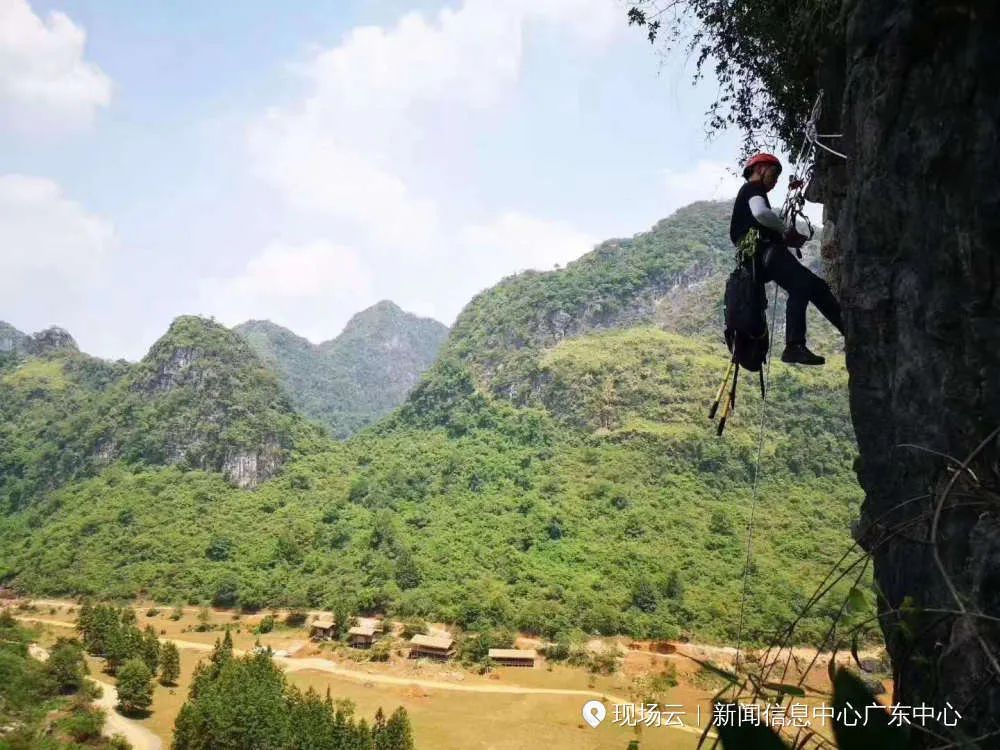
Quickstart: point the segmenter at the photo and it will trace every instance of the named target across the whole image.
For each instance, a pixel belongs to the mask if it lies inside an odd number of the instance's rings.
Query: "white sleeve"
[[[769,207],[762,196],[756,195],[750,198],[748,202],[751,212],[756,220],[763,226],[778,232],[784,232],[785,228],[784,224],[780,217]]]

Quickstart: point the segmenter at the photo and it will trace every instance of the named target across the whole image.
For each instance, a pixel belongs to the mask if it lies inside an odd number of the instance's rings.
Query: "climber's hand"
[[[799,233],[795,228],[789,226],[784,235],[784,241],[787,246],[798,249],[807,241],[808,237]]]

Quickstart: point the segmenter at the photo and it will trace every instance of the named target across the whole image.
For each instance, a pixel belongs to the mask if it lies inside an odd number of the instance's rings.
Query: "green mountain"
[[[344,443],[319,438],[297,441],[281,471],[249,492],[232,486],[213,465],[144,465],[119,458],[101,471],[34,495],[0,520],[0,583],[39,593],[149,594],[160,600],[212,601],[252,608],[272,604],[327,607],[346,602],[353,609],[446,620],[470,628],[506,626],[551,636],[595,632],[732,641],[736,635],[762,403],[756,382],[743,378],[735,416],[724,438],[717,438],[705,412],[727,362],[720,334],[710,322],[720,300],[692,290],[714,287],[729,269],[728,206],[704,202],[684,209],[644,234],[603,244],[562,271],[516,275],[477,296],[460,316],[441,355],[398,410]],[[773,363],[761,455],[761,475],[744,635],[761,640],[799,607],[843,552],[862,495],[850,466],[855,454],[842,356],[833,353],[826,368],[799,368]],[[797,631],[805,639],[829,626],[820,607]],[[688,336],[656,326],[676,308],[674,329],[695,321]],[[5,374],[0,399],[11,389],[19,369]]]
[[[506,279],[475,297],[457,319],[441,360],[457,359],[466,364],[484,389],[518,404],[535,403],[544,373],[539,369],[543,352],[564,340],[603,330],[655,324],[667,330],[721,338],[722,302],[725,280],[733,264],[733,251],[728,235],[731,204],[724,202],[699,202],[686,206],[645,232],[628,239],[608,240],[561,270],[523,273]],[[776,347],[783,344],[784,294],[779,299]],[[805,248],[809,264],[816,268],[819,264],[817,240]],[[810,321],[813,332],[826,329],[815,316]]]
[[[390,301],[382,301],[352,317],[341,334],[334,339],[316,345],[269,321],[248,321],[233,328],[279,375],[296,408],[307,416],[327,426],[335,438],[346,438],[387,414],[402,403],[423,374],[433,363],[448,333],[447,327],[436,321],[406,313]]]
[[[276,473],[297,441],[308,441],[314,432],[294,411],[276,380],[240,338],[222,326],[190,315],[177,318],[139,363],[109,362],[80,353],[64,331],[40,336],[0,373],[0,507],[16,509],[30,504],[41,495],[75,479],[92,476],[117,460],[130,466],[177,466],[217,471],[237,486],[252,487]]]

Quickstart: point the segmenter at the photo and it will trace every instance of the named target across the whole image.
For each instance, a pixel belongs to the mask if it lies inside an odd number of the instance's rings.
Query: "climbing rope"
[[[829,153],[842,159],[847,160],[848,157],[844,154],[835,150],[823,143],[820,139],[826,138],[830,139],[835,138],[841,138],[843,134],[818,134],[818,122],[822,108],[823,90],[820,90],[814,105],[809,119],[804,130],[804,142],[810,143],[813,151],[815,147],[823,149]]]
[[[767,397],[769,393],[770,378],[771,348],[773,346],[778,290],[776,285],[774,293],[768,348],[768,353],[763,381],[761,414],[756,458],[754,466],[750,515],[748,522],[748,527],[746,553],[742,591],[740,603],[735,669],[738,674],[740,663],[745,607],[747,597],[749,576],[752,554],[753,525],[758,495],[758,481],[766,419]]]

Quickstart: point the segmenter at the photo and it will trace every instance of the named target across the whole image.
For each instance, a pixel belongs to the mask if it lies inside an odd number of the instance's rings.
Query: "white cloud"
[[[74,336],[79,336],[81,328],[97,337],[118,323],[107,319],[102,308],[117,290],[111,278],[119,244],[112,224],[64,196],[58,184],[48,179],[14,174],[0,175],[0,318],[30,332],[55,324],[69,329]],[[82,345],[91,341],[77,338]]]
[[[401,178],[379,164],[377,158],[363,155],[340,144],[335,137],[323,132],[312,119],[273,113],[250,132],[250,148],[256,159],[256,172],[280,190],[287,202],[297,210],[346,218],[365,229],[371,237],[382,244],[406,247],[412,243],[424,243],[433,235],[438,222],[434,206],[430,201],[415,198]]]
[[[200,312],[214,315],[230,327],[251,318],[268,318],[316,341],[330,337],[330,320],[350,315],[372,300],[372,276],[355,250],[322,240],[298,244],[275,242],[251,259],[239,273],[231,277],[203,279],[199,285]]]
[[[696,163],[693,168],[681,171],[665,170],[663,174],[665,205],[666,212],[671,212],[696,200],[733,200],[744,181],[735,167],[721,162],[703,160]],[[768,196],[772,207],[777,211],[783,206],[787,192],[789,160],[783,153],[780,157],[786,168],[775,188]],[[822,226],[822,205],[807,202],[803,210],[817,229]]]
[[[112,91],[111,81],[97,66],[83,60],[86,32],[63,13],[51,11],[44,20],[35,14],[26,0],[0,0],[0,120],[10,128],[20,130],[64,130],[88,124],[92,119],[96,109],[109,105]]]
[[[719,162],[702,160],[696,163],[692,168],[684,170],[664,170],[663,176],[664,196],[664,214],[669,213],[696,200],[733,200],[744,180],[735,172],[734,166]]]
[[[417,12],[405,14],[392,28],[369,26],[354,28],[337,47],[319,50],[295,69],[307,85],[307,95],[294,106],[272,110],[249,127],[248,139],[256,173],[276,188],[291,207],[317,215],[325,215],[362,229],[377,243],[411,251],[432,246],[440,221],[438,207],[414,184],[412,164],[425,152],[441,121],[498,106],[513,89],[521,72],[524,33],[531,24],[549,22],[569,31],[591,48],[599,48],[622,30],[620,10],[612,0],[467,0],[457,9],[446,8],[429,17]],[[446,164],[452,153],[435,154],[439,163]]]
[[[58,185],[49,179],[14,174],[0,175],[0,255],[4,271],[0,276],[0,298],[36,296],[46,282],[58,277],[82,286],[97,280],[116,245],[114,228],[108,221],[89,213],[77,203],[64,197]]]
[[[562,265],[577,258],[592,249],[596,243],[595,239],[565,223],[539,219],[514,211],[503,214],[490,223],[468,226],[460,232],[460,245],[472,260],[483,283],[490,284],[511,273],[527,269],[550,270],[557,264]]]

